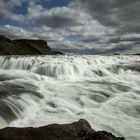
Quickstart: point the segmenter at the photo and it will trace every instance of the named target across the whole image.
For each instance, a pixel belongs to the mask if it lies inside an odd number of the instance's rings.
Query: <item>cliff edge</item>
[[[51,50],[46,41],[42,40],[38,40],[24,39],[15,40],[11,40],[2,35],[0,35],[0,55],[52,55],[61,54],[63,53]]]

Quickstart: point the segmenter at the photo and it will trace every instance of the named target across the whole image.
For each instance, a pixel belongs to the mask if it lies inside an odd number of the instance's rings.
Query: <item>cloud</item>
[[[3,17],[11,20],[16,21],[17,25],[22,23],[30,26],[27,28],[9,25],[0,25],[0,33],[5,35],[13,39],[20,38],[33,38],[47,40],[51,47],[67,52],[71,52],[91,54],[98,54],[118,52],[127,52],[140,51],[140,27],[139,22],[140,18],[139,11],[140,2],[137,0],[101,0],[71,0],[67,7],[56,7],[49,9],[43,6],[43,0],[29,0],[31,1],[23,0],[10,0],[6,1],[2,0],[0,2],[0,13]],[[13,8],[22,7],[22,3],[26,3],[27,7],[27,13],[23,15],[19,14],[13,12]]]
[[[32,31],[34,35],[34,37],[38,37],[37,38],[45,40],[49,42],[54,42],[52,43],[57,42],[63,42],[64,38],[64,33],[65,31],[59,29],[55,29],[44,26],[43,26],[39,28],[33,28]]]
[[[0,34],[6,35],[8,37],[12,39],[17,39],[20,38],[18,39],[23,38],[34,38],[33,33],[22,28],[10,25],[0,25]]]
[[[26,0],[10,0],[4,1],[6,0],[1,0],[0,3],[0,14],[2,17],[3,15],[5,19],[6,18],[17,21],[23,21],[24,19],[22,18],[25,18],[21,15],[14,14],[12,11],[14,7],[19,6],[23,5],[21,4]]]
[[[80,9],[83,9],[87,11],[92,17],[96,19],[102,24],[106,26],[112,26],[117,29],[119,33],[129,32],[140,32],[140,24],[139,26],[140,18],[140,1],[138,0],[123,0],[125,1],[119,0],[75,0],[73,2],[75,6],[80,5],[79,7],[83,7]]]
[[[77,10],[73,9],[71,9],[68,7],[60,7],[49,9],[45,9],[41,6],[43,5],[33,5],[29,7],[28,8],[28,19],[29,19],[40,25],[45,25],[52,28],[59,28],[75,26],[81,25],[83,21],[82,22],[83,13],[79,14]]]
[[[34,27],[36,28],[32,28],[29,30],[27,30],[21,27],[18,27],[10,25],[0,25],[0,34],[2,34],[12,39],[19,39],[23,38],[24,40],[24,38],[29,39],[42,39],[47,41],[51,43],[62,42],[64,41],[64,31],[60,30],[55,30],[51,28],[44,26],[43,26],[40,28]]]
[[[134,42],[132,43],[140,41],[140,34],[129,34],[125,35],[122,35],[117,37],[116,35],[114,38],[110,38],[109,41],[110,43],[114,43],[125,42]]]
[[[40,1],[41,0],[29,0],[31,1],[25,0],[1,0],[0,3],[0,16],[3,18],[12,20],[18,22],[22,23],[26,22],[26,15],[14,13],[13,9],[17,7],[20,7],[22,10],[22,6],[24,2],[25,4],[26,2],[27,6],[31,3],[34,2],[32,3],[36,3]]]
[[[79,40],[72,40],[68,37],[73,36],[73,32],[72,34],[66,30],[49,28],[50,27],[43,26],[40,28],[38,28],[36,27],[29,30],[23,29],[24,28],[8,25],[1,25],[0,28],[0,33],[3,34],[12,39],[24,38],[31,39],[42,39],[47,41],[51,48],[68,53],[87,54],[104,54],[123,53],[136,53],[140,51],[140,46],[139,35],[137,34],[133,34],[125,36],[121,36],[118,40],[120,41],[109,41],[111,40],[110,37],[106,36],[89,36],[85,37],[80,34]],[[78,34],[74,35],[77,36],[77,35]],[[111,39],[116,39],[114,38],[113,38]],[[132,39],[133,37],[134,41]]]

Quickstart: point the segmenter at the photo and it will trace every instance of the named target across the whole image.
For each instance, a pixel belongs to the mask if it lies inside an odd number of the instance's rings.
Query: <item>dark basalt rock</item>
[[[116,137],[110,133],[103,131],[95,132],[91,127],[89,123],[85,120],[82,119],[77,122],[70,124],[58,125],[60,124],[52,124],[50,125],[37,128],[5,128],[0,130],[0,140],[125,140],[125,139],[120,137]]]
[[[23,39],[15,40],[11,40],[2,35],[0,35],[0,55],[51,55],[62,54],[61,52],[53,51],[50,49],[46,41],[42,40],[37,40]]]

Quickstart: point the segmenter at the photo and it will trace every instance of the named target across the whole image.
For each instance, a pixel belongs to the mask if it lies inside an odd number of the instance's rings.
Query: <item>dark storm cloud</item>
[[[108,42],[110,43],[114,43],[125,42],[140,42],[140,37],[135,37],[131,36],[133,37],[124,37],[126,38],[120,37],[110,38]]]
[[[94,43],[99,41],[100,39],[101,38],[93,37],[86,37],[88,38],[84,38],[80,40],[81,42],[86,43],[94,42]]]
[[[50,16],[44,16],[43,18],[43,16],[37,19],[36,22],[42,25],[45,25],[52,28],[61,28],[66,27],[77,26],[81,24],[79,23],[75,19],[68,17],[63,17],[60,15],[51,15],[53,16],[48,17]]]
[[[76,9],[72,9],[68,7],[58,7],[50,9],[46,9],[41,5],[35,4],[33,4],[28,7],[28,11],[27,20],[30,22],[31,19],[35,24],[44,25],[48,27],[55,28],[69,27],[82,25],[80,18],[81,18],[82,14],[78,13]]]
[[[119,33],[130,32],[140,32],[140,23],[139,25],[140,19],[140,1],[138,0],[77,0],[77,4],[80,4],[82,8],[87,10],[90,14],[91,16],[95,18],[101,23],[106,26],[111,26],[115,27],[119,29],[118,31]]]

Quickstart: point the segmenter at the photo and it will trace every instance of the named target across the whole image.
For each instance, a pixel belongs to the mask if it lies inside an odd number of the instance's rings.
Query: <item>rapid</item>
[[[63,56],[0,56],[0,129],[8,126],[21,127],[29,127],[31,126],[36,127],[53,123],[67,123],[75,121],[81,118],[88,120],[95,130],[106,130],[118,136],[124,136],[128,140],[140,140],[140,56],[134,56],[125,55],[115,56],[83,55]]]

